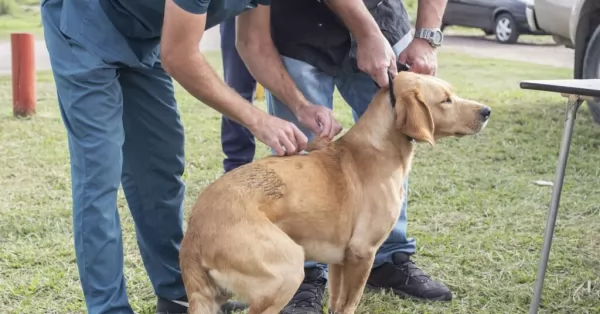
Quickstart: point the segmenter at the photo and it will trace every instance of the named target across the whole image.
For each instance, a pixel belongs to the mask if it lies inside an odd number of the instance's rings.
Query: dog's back
[[[326,137],[318,137],[313,141],[308,144],[307,147],[306,151],[310,152],[323,149],[327,147],[328,147],[328,145],[332,143],[330,139]],[[332,145],[332,150],[336,150],[335,149]]]

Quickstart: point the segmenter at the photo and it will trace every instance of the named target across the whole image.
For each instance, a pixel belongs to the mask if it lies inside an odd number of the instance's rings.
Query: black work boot
[[[156,314],[186,314],[188,309],[188,301],[187,296],[185,296],[176,300],[170,300],[160,297],[158,297],[156,309]],[[248,307],[244,304],[236,301],[227,301],[221,308],[221,314],[230,314],[236,311],[243,311]]]
[[[326,283],[326,279],[320,276],[322,271],[317,268],[305,268],[305,277],[297,292],[284,309],[279,314],[322,314],[324,306],[323,304],[323,300]]]
[[[448,301],[452,299],[452,294],[448,287],[442,283],[434,281],[411,261],[409,255],[402,253],[395,253],[393,256],[393,263],[386,263],[372,270],[367,282],[367,288],[374,290],[392,290],[397,296],[422,300],[439,301]]]

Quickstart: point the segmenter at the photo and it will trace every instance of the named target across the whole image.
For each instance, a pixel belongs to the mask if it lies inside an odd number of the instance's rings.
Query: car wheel
[[[496,18],[495,31],[496,38],[499,42],[504,43],[511,44],[516,42],[519,36],[514,18],[509,13],[503,13]]]
[[[583,68],[582,79],[596,79],[600,78],[600,26],[597,26],[591,37],[586,49],[583,62]],[[588,109],[594,120],[598,124],[600,124],[600,101],[592,102],[587,102]]]

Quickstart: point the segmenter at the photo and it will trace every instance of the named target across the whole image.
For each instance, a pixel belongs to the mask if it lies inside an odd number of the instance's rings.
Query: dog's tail
[[[188,313],[193,314],[215,314],[220,313],[220,307],[227,300],[222,300],[223,296],[220,289],[209,275],[207,269],[202,267],[201,263],[194,259],[184,258],[186,259],[181,259],[181,269],[185,287],[187,294],[189,306]]]

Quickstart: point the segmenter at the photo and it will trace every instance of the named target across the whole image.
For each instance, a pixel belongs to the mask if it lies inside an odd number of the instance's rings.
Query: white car
[[[600,0],[534,0],[533,3],[529,3],[527,9],[527,17],[530,28],[551,34],[558,43],[574,49],[575,56],[574,67],[574,78],[579,79],[600,78]],[[600,124],[600,102],[586,103],[596,123]]]

